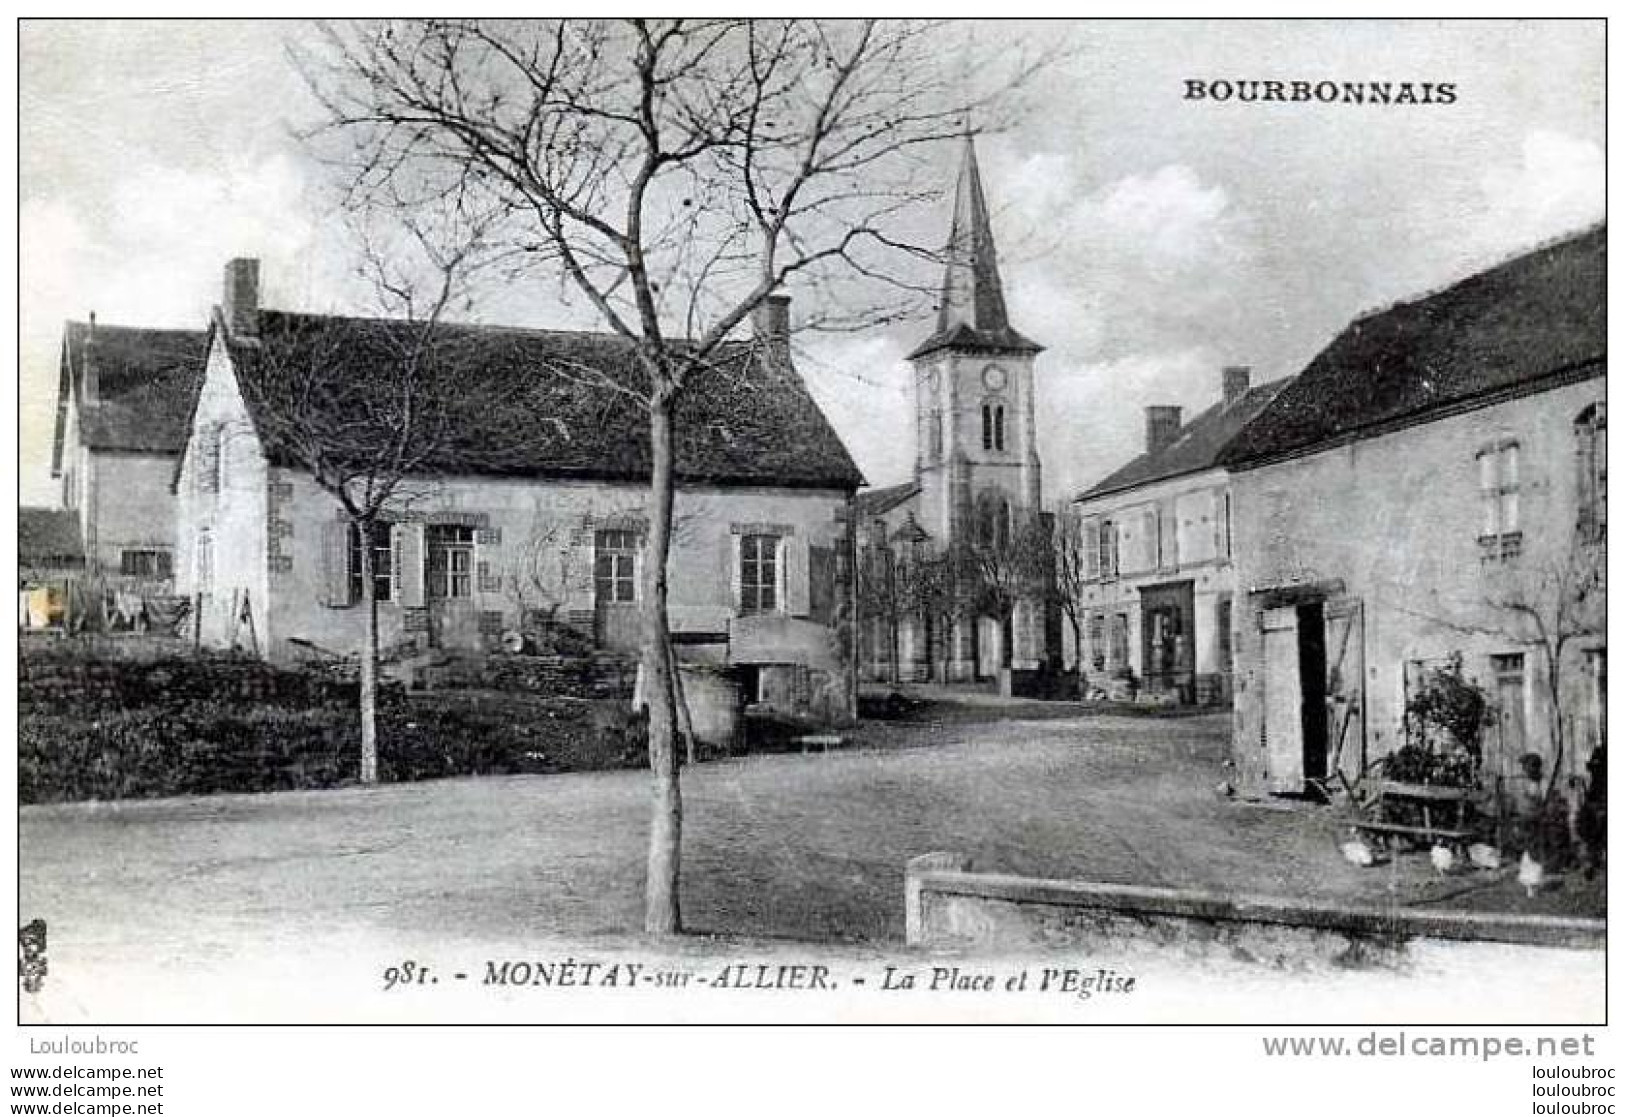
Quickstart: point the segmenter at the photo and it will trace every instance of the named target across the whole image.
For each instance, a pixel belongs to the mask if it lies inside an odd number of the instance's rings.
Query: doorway
[[[1272,789],[1278,793],[1300,794],[1328,777],[1325,610],[1320,602],[1266,609],[1261,615],[1264,666],[1262,735]]]

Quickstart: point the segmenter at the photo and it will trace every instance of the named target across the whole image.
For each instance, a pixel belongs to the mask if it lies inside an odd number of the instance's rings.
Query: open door
[[[1296,794],[1304,792],[1312,781],[1323,781],[1328,775],[1327,637],[1325,606],[1319,602],[1264,610],[1261,618],[1264,655],[1263,735],[1271,789],[1277,793]]]
[[[1304,778],[1301,707],[1302,701],[1298,649],[1298,613],[1296,607],[1266,609],[1261,615],[1263,655],[1263,714],[1261,730],[1271,789],[1276,792],[1296,793],[1302,790]]]
[[[1326,699],[1330,773],[1342,772],[1352,783],[1362,773],[1366,760],[1364,713],[1363,613],[1360,602],[1354,601],[1327,607],[1325,617],[1326,645]]]

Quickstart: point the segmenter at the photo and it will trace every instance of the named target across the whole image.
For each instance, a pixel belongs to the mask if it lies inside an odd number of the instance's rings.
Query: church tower
[[[988,206],[970,134],[963,147],[935,332],[912,352],[916,408],[916,472],[919,526],[941,545],[1010,537],[1016,526],[1042,511],[1041,470],[1036,441],[1034,364],[1041,347],[1011,327],[999,272]],[[1036,670],[1045,656],[1045,622],[1041,592],[1017,601],[1008,627],[989,617],[976,618],[943,634],[949,678],[1012,677],[1004,668]]]
[[[920,525],[943,544],[963,538],[989,515],[1004,518],[1041,509],[1041,478],[1035,426],[1033,362],[1042,348],[1010,326],[987,204],[971,135],[964,140],[935,332],[908,356],[913,366],[916,409],[916,478],[920,486]]]

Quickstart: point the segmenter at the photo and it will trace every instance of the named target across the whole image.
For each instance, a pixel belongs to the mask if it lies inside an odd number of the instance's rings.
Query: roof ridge
[[[625,345],[635,345],[638,339],[608,330],[565,329],[531,326],[443,319],[432,324],[437,327],[474,331],[489,331],[536,337],[563,338],[612,342]],[[404,326],[430,323],[414,323],[411,319],[379,315],[335,314],[267,308],[261,311],[261,315],[277,315],[287,318],[299,318],[338,322],[369,323]],[[718,347],[745,347],[754,345],[754,339],[724,337]],[[667,338],[668,343],[688,344],[693,342],[693,338]]]
[[[1605,229],[1607,223],[1605,217],[1578,229],[1549,236],[1525,247],[1500,253],[1487,262],[1472,266],[1473,270],[1454,278],[1360,311],[1349,320],[1349,327],[1409,305],[1425,302],[1470,282],[1481,279],[1511,265],[1523,262],[1542,253],[1585,238]]]

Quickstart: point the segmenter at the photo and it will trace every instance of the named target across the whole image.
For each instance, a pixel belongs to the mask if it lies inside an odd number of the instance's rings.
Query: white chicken
[[[1542,885],[1544,881],[1544,869],[1542,864],[1535,860],[1526,850],[1521,857],[1518,874],[1518,882],[1525,887],[1527,895],[1532,898],[1535,893]]]
[[[1501,864],[1501,857],[1498,849],[1486,843],[1476,842],[1467,847],[1469,860],[1474,867],[1487,870],[1494,870],[1499,868]]]
[[[1375,864],[1375,855],[1369,844],[1357,833],[1352,837],[1343,843],[1340,848],[1345,859],[1351,863],[1363,867],[1369,867]]]
[[[1449,874],[1455,865],[1456,859],[1454,852],[1449,846],[1441,843],[1433,846],[1430,852],[1430,858],[1435,869],[1442,875]]]

